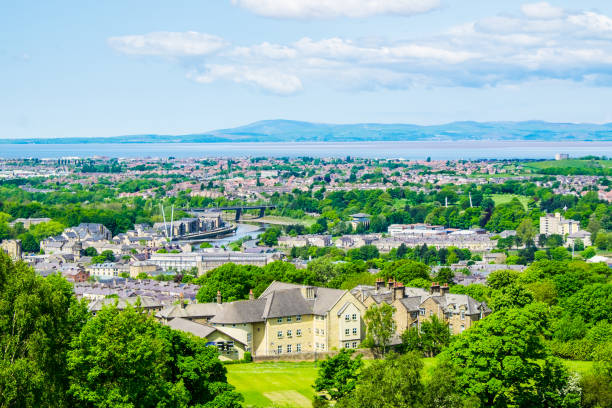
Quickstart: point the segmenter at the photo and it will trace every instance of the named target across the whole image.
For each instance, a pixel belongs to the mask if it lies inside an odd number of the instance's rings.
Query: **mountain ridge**
[[[371,123],[333,124],[280,119],[258,121],[238,127],[214,130],[207,132],[178,135],[150,134],[143,134],[102,137],[0,139],[1,144],[70,144],[93,143],[218,143],[271,142],[355,142],[378,141],[446,141],[469,140],[515,141],[612,141],[612,123],[599,124],[579,123],[558,123],[535,120],[516,122],[509,121],[489,122],[461,121],[438,125],[423,125],[396,123],[392,124]]]

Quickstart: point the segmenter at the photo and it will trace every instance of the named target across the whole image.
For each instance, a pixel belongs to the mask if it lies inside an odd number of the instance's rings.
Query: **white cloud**
[[[591,31],[598,32],[612,32],[612,20],[610,17],[592,12],[586,12],[579,14],[570,16],[568,19],[569,22],[578,26],[581,26]]]
[[[143,35],[133,35],[117,37],[111,37],[108,41],[111,47],[124,54],[139,55],[166,56],[198,56],[211,54],[227,46],[227,43],[220,37],[208,34],[189,31],[187,32],[155,32]]]
[[[211,83],[220,80],[226,80],[241,84],[253,85],[267,92],[282,95],[290,95],[302,90],[302,82],[297,76],[281,72],[273,69],[261,68],[254,68],[246,66],[220,65],[212,64],[206,66],[206,71],[202,73],[192,73],[187,76],[199,83]]]
[[[561,18],[564,14],[564,9],[553,6],[547,2],[540,2],[538,3],[524,4],[521,8],[524,15],[529,18],[546,20],[547,19],[556,19]]]
[[[280,18],[307,19],[346,17],[358,18],[376,15],[398,15],[407,16],[427,12],[439,7],[440,0],[232,0],[233,4],[238,5],[251,11],[256,14],[268,17]]]
[[[192,32],[121,37],[109,40],[116,49],[131,54],[189,57],[180,60],[181,64],[191,70],[190,78],[199,83],[226,81],[257,88],[270,93],[288,96],[302,91],[305,83],[346,90],[401,89],[412,87],[462,86],[466,87],[507,86],[538,80],[562,80],[579,82],[596,86],[612,86],[612,19],[605,15],[588,11],[567,11],[553,12],[546,2],[523,6],[521,14],[491,17],[453,27],[437,35],[417,39],[396,40],[366,39],[355,40],[337,37],[315,39],[307,37],[285,44],[266,42],[248,45],[230,45],[220,38]]]

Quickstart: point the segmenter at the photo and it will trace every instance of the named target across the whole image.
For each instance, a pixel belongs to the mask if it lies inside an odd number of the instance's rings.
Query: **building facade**
[[[540,218],[540,234],[549,235],[557,234],[563,236],[576,233],[580,230],[580,225],[578,221],[565,219],[559,212],[554,214],[547,214]]]

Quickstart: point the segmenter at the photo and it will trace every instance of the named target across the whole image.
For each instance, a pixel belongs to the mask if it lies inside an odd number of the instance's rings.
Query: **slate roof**
[[[263,322],[264,320],[263,316],[267,301],[267,299],[262,299],[238,301],[222,304],[222,310],[210,320],[211,323],[230,324],[237,324],[259,322]]]
[[[184,308],[179,305],[172,305],[163,309],[156,314],[156,317],[168,319],[179,318],[209,318],[214,316],[221,312],[223,308],[223,304],[211,303],[192,303],[185,306]]]
[[[190,333],[198,337],[206,338],[216,331],[217,331],[229,337],[236,342],[241,344],[247,347],[247,344],[233,336],[227,331],[222,328],[218,327],[214,327],[210,325],[197,323],[186,319],[180,318],[176,318],[167,323],[168,326],[175,330],[179,330],[185,332]]]
[[[135,295],[134,297],[120,298],[107,298],[95,300],[88,305],[88,309],[93,312],[96,312],[101,310],[103,306],[115,304],[117,301],[117,308],[121,310],[126,308],[127,304],[135,305],[138,299],[140,299],[140,307],[144,309],[155,308],[161,307],[164,305],[156,299],[146,296],[139,297]]]

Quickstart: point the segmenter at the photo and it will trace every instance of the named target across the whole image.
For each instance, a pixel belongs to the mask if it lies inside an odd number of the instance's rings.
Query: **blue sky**
[[[37,137],[99,137],[141,133],[182,134],[236,126],[259,120],[277,118],[338,123],[367,122],[435,124],[458,120],[541,120],[571,122],[612,122],[612,2],[604,0],[531,2],[500,0],[110,0],[53,1],[3,0],[0,5],[0,138]]]

